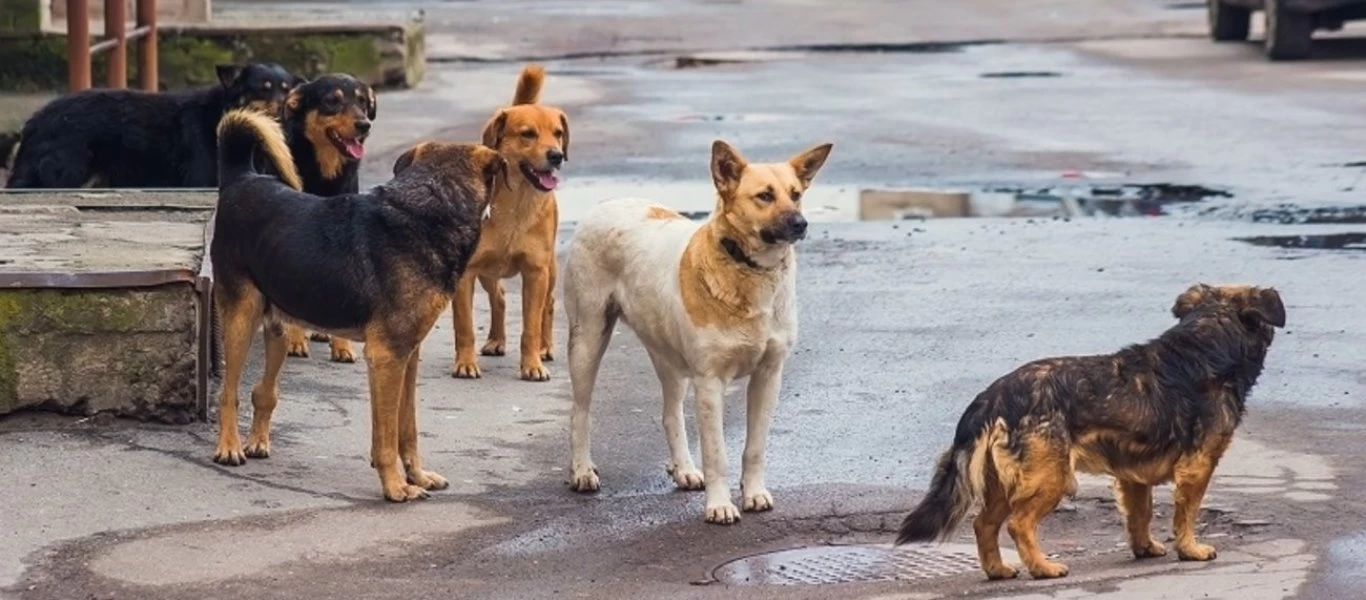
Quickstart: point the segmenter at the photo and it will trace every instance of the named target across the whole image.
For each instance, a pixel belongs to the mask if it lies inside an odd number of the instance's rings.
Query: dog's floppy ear
[[[561,142],[561,153],[562,151],[564,161],[569,161],[570,132],[567,117],[562,111],[559,118],[562,126],[563,134]]]
[[[833,147],[832,143],[825,143],[811,148],[793,157],[789,162],[804,188],[809,187],[816,174],[824,164]]]
[[[222,87],[227,88],[231,86],[240,75],[244,68],[242,65],[225,65],[216,65],[216,74]]]
[[[714,140],[712,149],[711,172],[716,189],[726,200],[737,189],[742,174],[748,163],[738,150],[723,140]]]
[[[414,146],[398,157],[393,167],[393,174],[396,176],[408,168],[422,155],[430,149],[431,142],[423,142]]]
[[[508,116],[507,111],[500,111],[485,127],[482,133],[482,141],[484,145],[494,149],[498,149],[504,136],[504,132]]]
[[[490,201],[492,198],[497,180],[500,175],[506,177],[507,165],[506,159],[497,151],[483,146],[482,149],[492,150],[491,154],[485,154],[483,160],[485,161],[482,167],[482,176],[490,195]]]
[[[1184,292],[1178,296],[1171,310],[1173,315],[1179,319],[1183,318],[1191,312],[1213,292],[1212,288],[1205,284],[1195,284],[1190,287]]]
[[[373,90],[370,86],[364,86],[365,94],[368,101],[367,105],[366,114],[367,118],[372,121],[376,119],[377,115],[377,97]]]
[[[1257,289],[1250,293],[1246,306],[1242,311],[1243,316],[1251,317],[1278,328],[1283,328],[1286,323],[1285,308],[1278,292],[1273,288]]]

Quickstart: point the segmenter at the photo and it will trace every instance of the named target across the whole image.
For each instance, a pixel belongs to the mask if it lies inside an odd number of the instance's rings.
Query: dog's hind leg
[[[1216,558],[1217,552],[1213,546],[1197,542],[1195,533],[1197,516],[1213,472],[1230,442],[1232,437],[1209,433],[1209,438],[1194,452],[1179,459],[1174,469],[1174,501],[1173,530],[1178,556],[1181,560],[1206,561]]]
[[[413,350],[404,370],[403,387],[399,410],[399,455],[405,470],[408,482],[427,490],[435,490],[446,489],[449,485],[448,480],[437,473],[423,469],[418,442],[416,382],[419,365],[420,350]]]
[[[452,314],[456,352],[452,373],[452,377],[469,379],[481,377],[481,371],[474,350],[475,339],[473,302],[475,274],[466,272],[459,281],[455,290],[452,308]]]
[[[261,321],[264,311],[264,299],[254,287],[246,286],[232,294],[227,293],[226,285],[219,285],[215,301],[218,308],[222,332],[225,368],[219,403],[219,433],[217,447],[213,459],[216,463],[232,466],[245,464],[246,458],[241,445],[238,421],[239,386],[250,348],[252,338]]]
[[[265,346],[265,364],[262,378],[252,391],[252,400],[253,408],[252,423],[244,453],[248,458],[268,458],[270,454],[270,429],[272,414],[278,402],[278,386],[281,370],[286,358],[284,332],[280,323],[268,323],[262,328]]]
[[[651,352],[650,358],[661,384],[663,403],[662,423],[670,454],[670,461],[665,471],[673,478],[677,488],[683,490],[704,490],[705,480],[703,473],[696,467],[692,459],[686,433],[683,406],[683,398],[687,388],[687,378],[676,372]]]
[[[1014,578],[1018,576],[1018,569],[1008,565],[1003,561],[1000,551],[999,539],[1001,527],[1010,515],[1010,504],[1004,488],[994,470],[988,469],[983,490],[983,508],[974,521],[973,526],[981,567],[989,579],[994,580]]]
[[[557,275],[557,264],[552,260],[549,267],[549,277],[547,291],[545,295],[543,317],[541,332],[541,360],[546,361],[554,361],[554,322],[555,290]]]
[[[404,502],[428,497],[427,491],[421,487],[408,483],[400,461],[400,440],[403,400],[405,394],[406,374],[411,356],[416,352],[415,348],[393,349],[380,338],[367,335],[364,350],[367,363],[372,419],[371,463],[378,473],[385,498],[394,502]]]
[[[330,357],[331,362],[352,363],[356,362],[356,357],[351,343],[349,340],[333,336],[329,339]]]
[[[1166,554],[1165,546],[1151,538],[1150,524],[1153,515],[1152,500],[1152,486],[1141,483],[1115,479],[1113,485],[1117,508],[1125,519],[1127,532],[1132,552],[1136,558],[1147,558],[1160,557]]]
[[[705,481],[706,497],[705,522],[728,525],[740,521],[740,512],[731,499],[728,475],[727,455],[723,424],[725,381],[716,377],[699,377],[692,380],[697,406],[697,421]]]
[[[566,313],[569,319],[569,361],[573,403],[571,421],[571,477],[569,485],[576,492],[596,492],[600,486],[598,471],[591,458],[590,445],[590,410],[593,392],[600,365],[619,315],[612,301],[597,289],[577,291],[566,282]],[[576,297],[583,292],[584,298]]]
[[[543,267],[528,266],[522,270],[523,329],[520,346],[521,364],[521,379],[529,381],[548,381],[551,375],[542,362],[544,347],[542,337],[542,329],[544,322],[546,298],[551,292],[549,270]]]
[[[1069,573],[1065,564],[1048,561],[1038,542],[1038,526],[1042,519],[1053,512],[1066,494],[1072,475],[1069,455],[1064,441],[1045,432],[1025,432],[1022,461],[1016,463],[1019,477],[1006,484],[1011,514],[1007,527],[1022,560],[1034,579],[1063,577]],[[999,451],[992,457],[1000,467],[1002,455]]]
[[[775,502],[766,487],[766,444],[773,412],[778,401],[783,368],[780,361],[775,364],[763,364],[751,375],[747,389],[747,405],[746,416],[747,426],[745,446],[742,457],[741,491],[743,499],[742,507],[745,511],[758,512],[771,510]]]
[[[481,276],[478,280],[488,296],[491,310],[489,335],[486,343],[479,352],[486,356],[504,356],[506,352],[506,296],[504,287],[501,280],[497,277]]]

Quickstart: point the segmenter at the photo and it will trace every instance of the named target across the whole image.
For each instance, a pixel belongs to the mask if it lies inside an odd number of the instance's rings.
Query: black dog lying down
[[[214,298],[221,321],[226,368],[220,399],[220,433],[214,461],[232,466],[270,455],[270,416],[277,402],[279,374],[286,355],[285,323],[363,342],[369,373],[372,418],[372,460],[387,499],[399,502],[426,497],[428,490],[446,488],[447,480],[423,468],[418,451],[415,385],[420,344],[446,307],[479,239],[481,216],[491,199],[495,180],[507,167],[497,151],[483,146],[427,143],[414,147],[397,160],[394,179],[365,193],[323,197],[298,192],[301,184],[279,125],[263,114],[235,110],[226,115],[218,131],[221,183],[210,251],[214,278]],[[237,423],[238,388],[253,334],[263,321],[266,350],[264,377],[252,391],[253,421],[245,448],[239,439]],[[258,156],[282,177],[258,174],[253,165]]]
[[[1197,542],[1195,521],[1212,474],[1242,418],[1248,394],[1257,381],[1276,328],[1285,326],[1285,310],[1278,292],[1270,288],[1195,285],[1178,297],[1171,311],[1180,321],[1154,340],[1107,355],[1063,357],[1033,361],[996,380],[972,402],[961,417],[952,447],[940,459],[928,493],[903,523],[896,543],[946,539],[979,499],[983,506],[973,524],[982,568],[990,579],[1014,578],[1018,571],[1002,561],[998,541],[1000,527],[1006,523],[1023,563],[1034,578],[1062,577],[1069,572],[1064,564],[1049,561],[1037,542],[1037,526],[1077,486],[1072,470],[1113,476],[1118,509],[1125,518],[1131,551],[1138,558],[1165,556],[1166,548],[1150,536],[1153,485],[1175,481],[1173,525],[1177,553],[1182,560],[1207,561],[1217,556],[1214,547]]]
[[[278,116],[290,91],[305,80],[275,64],[261,63],[242,66],[224,64],[216,69],[221,85],[199,90],[155,94],[136,90],[87,90],[55,99],[31,116],[22,129],[7,188],[157,187],[213,187],[217,185],[216,127],[226,111],[246,106]]]

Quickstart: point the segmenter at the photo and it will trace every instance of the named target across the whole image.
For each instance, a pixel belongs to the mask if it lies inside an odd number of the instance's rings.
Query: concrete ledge
[[[200,272],[205,234],[215,195],[211,192],[110,192],[0,192],[0,275],[0,415],[28,408],[86,415],[102,412],[139,419],[184,423],[202,416],[207,403],[211,340],[207,283]]]
[[[214,67],[218,64],[253,60],[277,62],[307,77],[334,72],[346,72],[379,89],[412,88],[425,76],[425,38],[421,23],[360,23],[354,24],[242,26],[185,25],[161,27],[159,52],[161,84],[169,90],[199,87],[216,83]],[[65,36],[56,34],[0,32],[0,89],[15,92],[64,91],[66,84]],[[103,82],[107,57],[101,54],[92,58],[92,81]],[[130,45],[128,66],[130,86],[136,84],[136,47]]]

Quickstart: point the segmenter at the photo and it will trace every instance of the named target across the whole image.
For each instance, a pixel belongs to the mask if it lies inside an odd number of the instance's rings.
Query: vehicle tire
[[[1270,60],[1294,60],[1308,57],[1311,51],[1314,27],[1314,14],[1284,10],[1285,0],[1265,0],[1264,14],[1266,35],[1265,42],[1265,51]]]
[[[1212,40],[1221,42],[1226,41],[1243,41],[1247,39],[1250,30],[1251,10],[1240,6],[1229,5],[1222,0],[1206,0],[1209,34]]]

